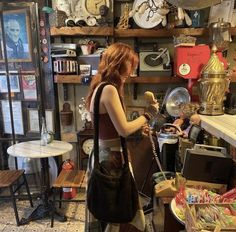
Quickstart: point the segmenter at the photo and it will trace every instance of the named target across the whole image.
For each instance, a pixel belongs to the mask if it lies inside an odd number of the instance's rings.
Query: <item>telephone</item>
[[[177,191],[176,187],[175,186],[175,179],[171,179],[169,180],[164,180],[159,183],[155,185],[155,193],[156,197],[174,197]]]

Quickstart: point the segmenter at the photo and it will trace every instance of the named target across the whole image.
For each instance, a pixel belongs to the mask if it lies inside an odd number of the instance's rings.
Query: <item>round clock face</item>
[[[83,142],[82,147],[82,149],[85,154],[89,155],[91,152],[93,148],[93,139],[87,139]]]
[[[84,4],[83,4],[85,9],[88,13],[90,15],[96,16],[100,15],[100,13],[99,9],[102,5],[106,5],[108,8],[110,4],[109,5],[109,0],[84,0]]]

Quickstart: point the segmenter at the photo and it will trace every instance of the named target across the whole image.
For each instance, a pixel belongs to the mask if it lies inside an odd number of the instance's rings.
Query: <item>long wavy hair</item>
[[[127,73],[131,64],[131,72],[134,71],[138,64],[138,55],[134,51],[129,45],[122,43],[118,42],[109,46],[102,55],[101,60],[98,67],[98,71],[96,75],[92,79],[89,90],[86,100],[86,107],[89,111],[92,95],[96,87],[102,82],[108,82],[116,86],[117,89],[120,96],[123,97],[124,91],[123,89],[124,85],[124,79],[132,73]]]

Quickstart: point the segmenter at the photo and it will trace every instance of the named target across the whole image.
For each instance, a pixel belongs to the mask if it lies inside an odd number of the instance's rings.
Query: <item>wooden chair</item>
[[[62,170],[57,178],[54,183],[52,187],[53,187],[53,204],[51,216],[51,227],[53,227],[54,222],[55,206],[55,202],[59,202],[59,208],[61,208],[61,203],[64,202],[84,202],[84,200],[74,199],[62,199],[62,189],[65,188],[81,188],[83,182],[85,177],[85,171],[83,170]],[[56,193],[59,188],[60,192],[60,196],[59,199],[56,199]]]
[[[10,192],[10,196],[0,196],[0,198],[4,198],[4,199],[8,198],[12,200],[13,207],[15,215],[17,226],[21,225],[18,212],[16,203],[16,199],[22,198],[22,195],[19,194],[19,189],[24,185],[25,185],[27,193],[28,198],[30,202],[31,207],[33,207],[33,204],[31,196],[28,185],[27,180],[24,173],[26,171],[24,170],[0,170],[0,189],[3,188],[8,188]],[[18,191],[18,195],[14,194]]]

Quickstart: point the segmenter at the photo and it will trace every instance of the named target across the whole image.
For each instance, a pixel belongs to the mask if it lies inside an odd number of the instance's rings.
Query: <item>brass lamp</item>
[[[200,114],[209,115],[220,115],[224,114],[223,106],[223,102],[225,97],[226,90],[227,90],[229,85],[229,81],[230,80],[226,79],[226,75],[223,64],[219,59],[216,53],[217,49],[215,45],[213,45],[212,49],[212,53],[210,58],[208,62],[203,68],[201,72],[201,77],[198,81],[198,90],[200,102],[200,108],[199,112]]]

